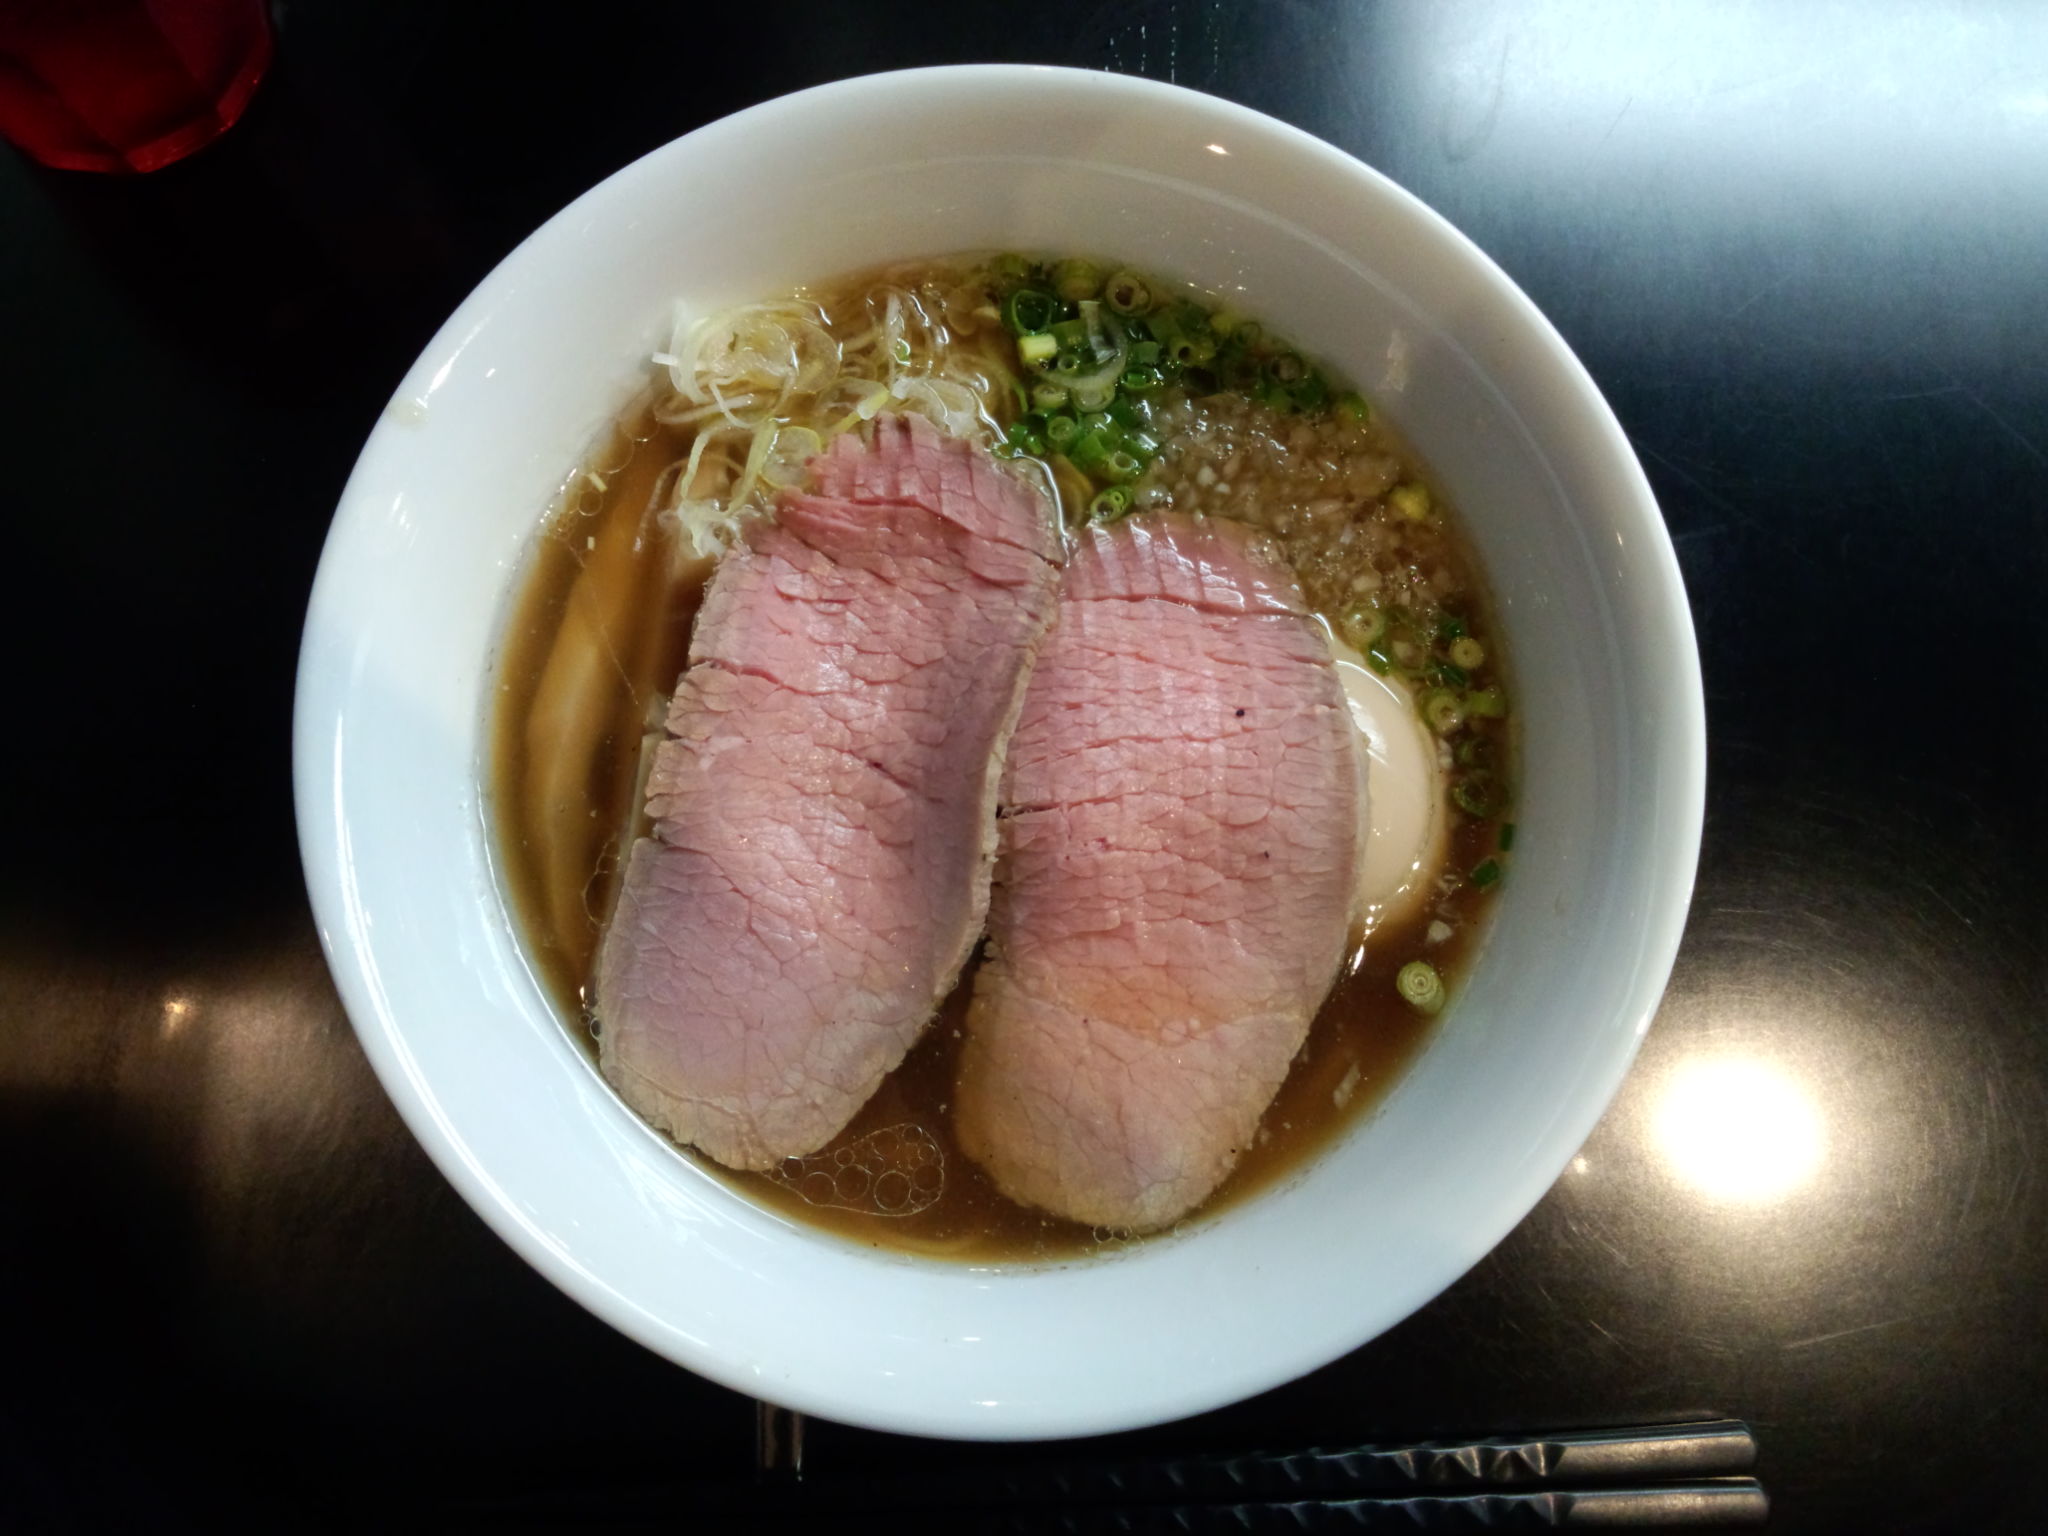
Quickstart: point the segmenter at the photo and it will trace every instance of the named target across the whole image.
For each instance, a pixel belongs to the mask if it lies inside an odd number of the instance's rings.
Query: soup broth
[[[507,897],[539,978],[585,1048],[597,1045],[589,992],[599,941],[617,894],[623,853],[647,828],[640,806],[645,763],[686,660],[691,626],[713,564],[675,508],[703,419],[683,422],[658,383],[629,408],[546,521],[508,619],[492,711],[492,811]],[[1236,517],[1268,530],[1296,567],[1310,602],[1337,633],[1405,680],[1424,706],[1447,676],[1465,681],[1461,699],[1484,692],[1485,681],[1439,654],[1487,629],[1475,568],[1410,454],[1383,424],[1336,412],[1280,412],[1253,400],[1173,384],[1148,405],[1162,446],[1129,493],[1134,515],[1163,506]],[[1273,1185],[1351,1123],[1395,1080],[1432,1025],[1395,987],[1402,966],[1421,957],[1452,981],[1463,967],[1505,855],[1498,757],[1506,750],[1503,711],[1463,718],[1442,734],[1438,753],[1454,795],[1442,874],[1420,902],[1355,948],[1257,1136],[1202,1216]],[[1080,1226],[1010,1202],[958,1148],[947,1111],[976,964],[972,962],[923,1039],[840,1135],[821,1151],[760,1175],[701,1164],[757,1203],[864,1244],[979,1263],[1073,1257],[1130,1235]],[[978,262],[971,258],[858,275],[814,295],[828,331],[847,336],[873,321],[879,289],[919,296],[941,336],[979,367],[1003,367],[1001,328],[972,324]],[[1049,476],[1071,523],[1099,494],[1070,464],[1055,462]],[[1026,400],[998,401],[985,422],[991,439],[1013,440]]]

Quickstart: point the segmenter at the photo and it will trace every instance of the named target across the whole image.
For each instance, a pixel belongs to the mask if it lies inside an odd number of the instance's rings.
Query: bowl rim
[[[1664,626],[1668,719],[1676,771],[1662,790],[1662,878],[1646,918],[1641,962],[1630,981],[1630,1026],[1590,1072],[1594,1085],[1546,1127],[1540,1152],[1504,1174],[1489,1203],[1516,1213],[1503,1224],[1470,1234],[1445,1279],[1421,1288],[1394,1320],[1424,1304],[1496,1246],[1547,1192],[1605,1111],[1631,1065],[1670,975],[1689,906],[1704,821],[1706,756],[1705,711],[1696,640],[1677,559],[1647,479],[1610,407],[1564,339],[1514,282],[1462,232],[1383,173],[1298,128],[1218,97],[1138,77],[1053,65],[941,65],[851,77],[762,102],[681,135],[621,168],[567,205],[505,256],[471,291],[420,354],[421,361],[458,347],[532,244],[579,214],[609,184],[709,133],[742,130],[853,93],[1051,77],[1063,89],[1100,93],[1103,101],[1177,102],[1318,159],[1405,208],[1434,238],[1456,251],[1514,318],[1587,431],[1586,448],[1613,478],[1614,493],[1644,543],[1636,552],[1654,616]],[[715,1349],[679,1349],[675,1331],[581,1270],[528,1223],[439,1113],[401,1038],[387,1027],[337,880],[332,817],[336,788],[319,715],[328,681],[319,676],[310,642],[317,622],[336,602],[335,552],[349,535],[339,511],[327,539],[309,607],[294,700],[294,779],[302,859],[322,945],[353,1026],[387,1094],[440,1171],[499,1236],[566,1294],[631,1338],[738,1392],[758,1395],[764,1383]],[[800,1388],[774,1392],[787,1406],[884,1429],[975,1438],[1032,1438],[1127,1429],[1216,1406],[1286,1382],[1335,1357],[1325,1352],[1314,1358],[1276,1357],[1264,1369],[1219,1379],[1203,1392],[1156,1393],[1134,1412],[1126,1401],[963,1424],[925,1410],[876,1405]],[[344,510],[372,458],[387,447],[392,426],[380,417],[340,499]],[[1380,1321],[1345,1345],[1354,1349],[1392,1324]]]

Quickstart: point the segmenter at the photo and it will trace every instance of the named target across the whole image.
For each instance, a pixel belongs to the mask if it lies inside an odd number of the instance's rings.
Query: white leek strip
[[[761,477],[764,484],[774,489],[785,489],[800,483],[809,460],[823,450],[824,442],[817,431],[801,426],[785,426],[776,433],[771,451],[762,468]]]
[[[727,502],[726,511],[728,517],[736,517],[745,503],[759,477],[778,431],[772,422],[755,431],[744,466]]]

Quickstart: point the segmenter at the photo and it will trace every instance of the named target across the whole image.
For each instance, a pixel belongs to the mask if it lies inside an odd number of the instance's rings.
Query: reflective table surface
[[[356,451],[406,364],[464,292],[532,226],[627,159],[734,108],[833,77],[928,63],[1007,58],[1142,72],[1241,101],[1331,140],[1417,192],[1483,246],[1553,319],[1614,405],[1660,497],[1695,606],[1711,726],[1710,803],[1694,913],[1663,1010],[1619,1099],[1556,1189],[1496,1252],[1434,1304],[1353,1356],[1253,1402],[1100,1446],[1131,1456],[1736,1415],[1756,1427],[1777,1530],[2048,1530],[2048,1490],[2030,1461],[2048,1428],[2048,905],[2041,893],[2048,852],[2048,10],[2012,3],[1729,8],[1700,3],[1148,3],[944,14],[852,3],[747,9],[295,1],[281,6],[277,62],[241,125],[192,161],[143,179],[44,172],[0,151],[0,329],[6,363],[7,653],[15,658],[0,806],[0,1523],[13,1529],[508,1523],[599,1518],[746,1528],[754,1405],[640,1351],[553,1291],[487,1232],[426,1162],[372,1078],[329,984],[300,883],[289,794],[288,727],[298,628],[328,518]],[[1070,1455],[1074,1446],[972,1449],[811,1424],[807,1462],[817,1478]]]

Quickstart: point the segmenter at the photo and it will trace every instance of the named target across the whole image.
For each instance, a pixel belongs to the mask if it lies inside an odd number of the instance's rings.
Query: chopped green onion
[[[1025,335],[1044,331],[1058,319],[1058,302],[1052,294],[1036,288],[1024,287],[1009,295],[1002,308],[1003,324],[1014,334]]]
[[[1402,967],[1396,977],[1397,990],[1408,1004],[1426,1015],[1434,1016],[1441,1011],[1447,996],[1440,974],[1427,961],[1410,961]]]
[[[1087,511],[1090,519],[1104,521],[1120,516],[1129,509],[1131,497],[1127,487],[1116,485],[1107,488],[1098,493],[1089,504]]]
[[[1046,453],[1046,439],[1041,433],[1032,427],[1028,421],[1021,420],[1010,427],[1006,435],[1006,443],[1018,452],[1037,456]]]
[[[1387,496],[1388,505],[1399,515],[1411,521],[1421,521],[1428,516],[1431,504],[1430,495],[1426,487],[1414,482],[1407,482],[1395,487]]]
[[[1089,382],[1075,382],[1072,392],[1074,405],[1080,410],[1091,412],[1104,410],[1115,400],[1115,383]]]
[[[1061,451],[1068,447],[1079,434],[1080,428],[1078,421],[1072,415],[1058,414],[1050,417],[1046,423],[1045,432],[1046,441],[1054,451]]]
[[[1144,429],[1132,429],[1126,433],[1125,446],[1133,453],[1143,459],[1150,459],[1157,456],[1161,447],[1160,440]]]
[[[1143,393],[1156,388],[1164,381],[1157,367],[1145,366],[1135,366],[1126,370],[1119,379],[1119,386],[1128,393]]]
[[[1164,357],[1184,366],[1201,366],[1216,358],[1217,346],[1206,316],[1196,306],[1184,305],[1174,310],[1154,315],[1151,329],[1162,348]]]
[[[1433,669],[1436,679],[1446,687],[1461,689],[1466,687],[1470,681],[1468,674],[1460,667],[1453,663],[1440,663]]]
[[[1060,352],[1053,362],[1051,371],[1059,378],[1071,381],[1079,377],[1084,371],[1085,366],[1082,358],[1076,352]]]
[[[1055,337],[1043,332],[1020,335],[1017,344],[1019,359],[1026,367],[1042,367],[1057,356],[1059,348]]]
[[[1129,360],[1133,367],[1154,368],[1160,362],[1161,352],[1160,344],[1155,340],[1143,339],[1134,341],[1130,349]]]
[[[1461,635],[1452,642],[1449,648],[1450,660],[1460,667],[1469,670],[1477,669],[1485,661],[1485,650],[1481,643],[1468,635]]]
[[[1498,846],[1501,852],[1511,851],[1515,840],[1516,824],[1512,823],[1504,823],[1500,829],[1498,840]]]
[[[1107,473],[1115,482],[1123,483],[1136,479],[1143,471],[1144,465],[1127,449],[1117,449],[1108,456],[1104,466]]]
[[[1083,320],[1077,318],[1058,321],[1050,325],[1047,329],[1062,351],[1077,351],[1089,345],[1088,328]]]
[[[1506,713],[1506,701],[1499,689],[1488,688],[1469,692],[1464,699],[1467,716],[1486,718],[1502,718]]]
[[[1389,654],[1382,646],[1372,645],[1366,652],[1366,659],[1375,672],[1383,676],[1388,675],[1393,668]]]
[[[1370,419],[1370,407],[1360,393],[1352,391],[1339,395],[1334,404],[1335,413],[1343,421],[1354,424],[1363,423]]]
[[[1384,611],[1369,606],[1352,609],[1344,614],[1339,625],[1345,640],[1362,653],[1373,647],[1387,632],[1388,620]]]
[[[1468,632],[1462,619],[1456,615],[1446,613],[1439,618],[1435,631],[1436,639],[1440,642],[1449,642],[1463,636]]]
[[[1076,302],[1097,297],[1102,288],[1102,272],[1095,262],[1080,259],[1059,261],[1052,270],[1053,285],[1060,298],[1069,302]]]
[[[1463,724],[1465,716],[1463,706],[1457,695],[1449,690],[1439,689],[1427,694],[1421,703],[1421,713],[1433,731],[1439,735],[1449,735]]]
[[[1297,410],[1312,411],[1319,409],[1328,399],[1328,384],[1319,372],[1311,372],[1290,390],[1289,397],[1292,404]]]
[[[1033,385],[1030,396],[1030,405],[1037,410],[1048,413],[1061,410],[1069,403],[1069,391],[1061,385],[1048,381],[1041,381]]]
[[[1267,374],[1272,381],[1284,387],[1300,383],[1308,374],[1307,365],[1297,353],[1288,352],[1276,356],[1266,366]]]
[[[1454,781],[1452,788],[1452,798],[1459,807],[1474,818],[1484,820],[1498,813],[1501,807],[1498,783],[1492,775],[1481,770],[1467,774]]]
[[[1483,890],[1497,883],[1502,875],[1501,867],[1496,859],[1488,858],[1473,869],[1469,878],[1474,887]]]
[[[1103,286],[1103,297],[1111,309],[1119,315],[1138,315],[1149,309],[1153,303],[1150,287],[1136,274],[1126,269],[1113,274]]]
[[[1033,271],[1034,265],[1029,259],[1019,253],[1004,253],[997,256],[992,263],[992,269],[998,277],[1022,280],[1030,277]]]
[[[1091,472],[1106,463],[1115,447],[1107,432],[1098,429],[1083,432],[1075,438],[1066,455],[1071,463],[1084,472]]]

